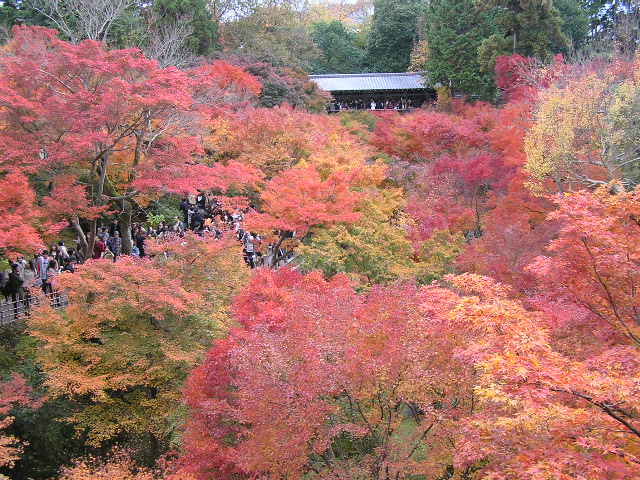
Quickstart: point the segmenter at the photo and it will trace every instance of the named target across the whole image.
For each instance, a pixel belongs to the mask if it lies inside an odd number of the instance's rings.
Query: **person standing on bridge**
[[[21,256],[17,258],[16,263],[18,269],[18,273],[23,281],[23,283],[26,279],[26,273],[28,268],[28,264],[24,257],[22,256]]]
[[[54,260],[50,260],[48,265],[47,272],[47,278],[45,283],[43,283],[43,289],[46,294],[50,296],[52,303],[53,307],[58,307],[60,302],[59,301],[59,294],[53,288],[53,281],[55,277],[59,275],[59,268],[58,263]]]
[[[11,298],[11,302],[13,307],[13,312],[14,318],[17,318],[19,313],[19,306],[20,302],[24,296],[23,287],[24,282],[19,271],[19,266],[16,262],[11,265],[11,273],[9,274],[7,284],[6,284],[4,293],[7,298]]]
[[[135,230],[134,237],[134,241],[138,250],[139,257],[145,257],[145,246],[146,234],[144,230],[138,225]]]
[[[40,282],[43,290],[46,295],[47,270],[49,265],[50,257],[49,259],[48,251],[44,250],[41,255],[36,258],[36,277]]]
[[[255,244],[254,246],[255,239],[254,235],[250,232],[245,232],[241,240],[243,244],[244,256],[245,262],[249,265],[251,269],[255,269]]]

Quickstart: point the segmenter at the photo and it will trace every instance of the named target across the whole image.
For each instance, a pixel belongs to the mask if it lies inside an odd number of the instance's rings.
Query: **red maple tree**
[[[1,120],[4,127],[0,133],[4,148],[0,172],[38,173],[38,181],[47,187],[43,207],[50,207],[52,216],[68,219],[76,229],[86,251],[91,251],[96,228],[96,216],[115,205],[122,211],[141,194],[194,192],[198,188],[225,189],[234,184],[252,183],[258,178],[252,168],[234,163],[212,163],[207,161],[200,141],[199,130],[205,120],[231,102],[244,102],[259,91],[259,83],[241,69],[219,62],[189,71],[160,67],[136,50],[107,50],[99,42],[87,41],[74,45],[57,38],[56,31],[40,27],[15,27],[12,40],[0,60],[0,88]],[[89,224],[89,239],[81,227],[80,218]]]

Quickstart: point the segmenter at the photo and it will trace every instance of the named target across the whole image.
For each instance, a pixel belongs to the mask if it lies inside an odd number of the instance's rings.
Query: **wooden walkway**
[[[54,308],[65,308],[68,304],[68,297],[65,293],[59,292],[52,294],[44,295],[40,287],[35,280],[33,272],[27,271],[26,273],[28,277],[24,283],[30,287],[25,288],[25,294],[19,299],[14,301],[10,298],[5,298],[0,295],[0,327],[20,321],[27,317],[32,307],[37,305],[46,298]],[[256,267],[262,267],[274,269],[278,269],[286,266],[294,270],[298,270],[301,266],[298,262],[299,258],[295,255],[286,255],[273,264],[275,260],[273,253],[260,258],[260,262],[256,262]]]
[[[22,298],[15,301],[4,299],[0,304],[0,326],[5,326],[23,320],[28,316],[31,309],[47,299],[54,308],[65,308],[68,304],[68,299],[66,295],[62,293],[47,294],[46,296],[41,293],[34,295],[28,293]]]

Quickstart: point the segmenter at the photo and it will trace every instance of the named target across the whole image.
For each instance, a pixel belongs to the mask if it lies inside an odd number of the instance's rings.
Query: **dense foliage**
[[[263,64],[280,71],[323,73],[390,72],[428,69],[434,81],[449,85],[459,92],[488,99],[493,98],[492,75],[496,57],[515,53],[547,60],[554,54],[594,49],[630,54],[639,35],[637,25],[638,7],[634,1],[603,2],[598,0],[506,1],[479,2],[474,0],[373,0],[314,2],[295,0],[156,0],[143,2],[132,0],[12,0],[0,4],[0,34],[7,38],[13,25],[38,25],[59,29],[63,38],[77,43],[85,39],[104,41],[112,48],[141,48],[147,56],[158,60],[162,65],[193,66],[207,58],[234,56],[243,64]],[[279,97],[288,81],[266,86],[269,97]]]
[[[367,53],[367,62],[371,70],[377,72],[398,72],[407,70],[410,60],[410,53],[418,32],[418,20],[422,12],[422,3],[418,0],[376,0]]]
[[[501,29],[495,22],[499,10],[479,8],[478,3],[473,0],[434,0],[427,6],[425,37],[427,48],[426,62],[422,67],[427,71],[432,81],[450,85],[456,91],[474,95],[490,101],[495,95],[495,90],[492,72],[481,68],[478,51],[484,40]]]
[[[117,37],[66,40],[47,27],[16,26],[0,54],[0,254],[6,263],[62,240],[76,243],[89,259],[52,278],[50,299],[32,290],[28,315],[0,306],[0,478],[79,480],[371,479],[376,480],[624,480],[637,478],[640,468],[640,170],[639,152],[640,57],[585,58],[575,64],[556,53],[584,41],[584,22],[562,23],[563,12],[595,9],[597,2],[494,1],[491,6],[465,1],[377,2],[367,51],[358,27],[367,2],[314,10],[312,23],[295,1],[274,2],[213,2],[206,6],[227,50],[207,60],[215,35],[197,14],[204,2],[155,2],[168,26],[190,4],[191,43],[185,44],[200,61],[177,69],[132,48],[113,50]],[[455,98],[412,112],[321,113],[326,97],[307,83],[302,68],[350,69],[354,66],[403,70],[410,60],[430,65],[441,83],[472,95],[501,98],[498,104]],[[155,238],[132,239],[132,224],[179,219],[183,202],[206,196],[230,216],[229,229],[167,232]],[[620,22],[635,14],[631,4],[614,14],[600,2],[599,20],[591,19],[592,37],[621,38]],[[121,257],[92,259],[102,225],[112,225],[123,234]],[[274,255],[279,261],[255,269],[245,256]],[[20,2],[4,2],[3,11],[33,12]],[[18,263],[1,290],[10,300]],[[121,15],[138,15],[132,1]],[[123,17],[109,31],[122,34]]]
[[[313,25],[312,35],[314,42],[320,50],[320,57],[312,67],[313,72],[318,74],[331,73],[357,73],[362,72],[365,67],[365,54],[364,50],[358,43],[358,39],[357,32],[347,26],[338,20],[334,20],[330,22],[319,22]]]
[[[126,224],[130,222],[130,212],[139,199],[162,192],[182,193],[200,187],[225,189],[234,184],[254,181],[253,172],[234,163],[208,164],[193,125],[219,114],[226,104],[246,102],[261,90],[259,82],[243,70],[221,61],[186,71],[169,68],[163,69],[134,50],[105,50],[101,44],[87,39],[76,46],[60,40],[52,29],[16,27],[7,53],[0,60],[3,73],[0,94],[2,98],[5,148],[2,164],[15,188],[26,182],[25,175],[36,173],[47,194],[38,200],[25,189],[13,197],[17,214],[22,208],[28,211],[29,225],[16,226],[13,220],[1,227],[7,239],[2,248],[18,247],[13,242],[32,244],[40,242],[59,227],[55,223],[47,227],[41,218],[51,221],[69,220],[75,227],[87,256],[95,242],[97,218],[115,202],[120,202]],[[88,237],[80,227],[80,222],[89,222]],[[23,234],[17,237],[16,228]]]

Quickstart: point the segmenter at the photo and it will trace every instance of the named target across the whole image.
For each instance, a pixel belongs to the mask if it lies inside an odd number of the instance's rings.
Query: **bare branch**
[[[187,41],[193,32],[189,16],[184,16],[179,18],[174,22],[167,24],[161,24],[157,19],[153,20],[154,28],[152,28],[146,45],[142,47],[144,52],[147,57],[157,60],[161,67],[174,66],[184,68],[195,64],[196,57],[191,53],[187,47]]]
[[[74,44],[86,39],[106,42],[113,25],[134,2],[134,0],[31,0],[32,7],[46,17]]]

